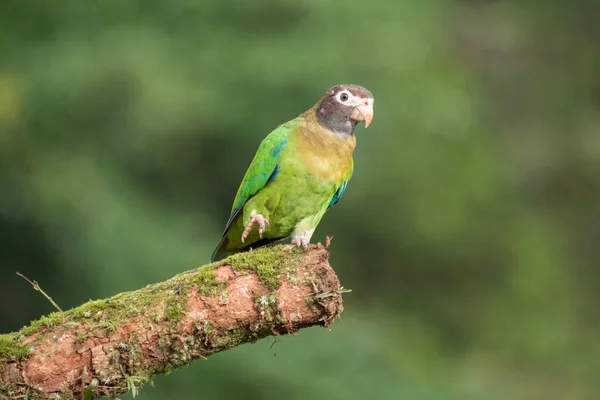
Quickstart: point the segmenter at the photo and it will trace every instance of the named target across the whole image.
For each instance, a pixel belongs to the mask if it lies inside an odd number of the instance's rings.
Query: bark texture
[[[122,293],[105,300],[92,301],[72,310],[50,314],[15,333],[0,335],[0,398],[57,399],[88,399],[104,396],[115,396],[138,388],[157,374],[167,372],[200,358],[272,335],[293,333],[301,328],[317,325],[329,326],[343,310],[339,280],[329,264],[327,250],[319,243],[304,251],[291,246],[279,246],[236,255],[222,261],[180,274],[167,281],[132,292]]]

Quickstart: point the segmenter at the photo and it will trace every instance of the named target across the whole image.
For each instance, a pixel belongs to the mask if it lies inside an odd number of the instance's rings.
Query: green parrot
[[[235,253],[257,248],[290,237],[293,243],[306,249],[313,233],[325,212],[340,200],[353,173],[353,160],[352,155],[356,145],[355,128],[360,121],[365,121],[366,128],[373,119],[374,98],[370,91],[360,86],[345,84],[331,87],[314,106],[296,118],[281,125],[268,135],[262,142],[241,183],[233,203],[232,210],[220,242],[211,257],[211,261],[217,261]]]

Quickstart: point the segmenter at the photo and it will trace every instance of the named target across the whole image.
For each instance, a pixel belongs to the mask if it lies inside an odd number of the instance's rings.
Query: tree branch
[[[15,333],[0,335],[0,398],[57,399],[90,399],[97,396],[116,396],[137,388],[157,374],[164,373],[197,359],[272,335],[290,334],[301,328],[317,325],[329,326],[343,310],[339,281],[328,262],[328,252],[321,244],[311,246],[307,252],[289,245],[273,247],[235,255],[225,260],[180,274],[164,282],[151,285],[137,291],[121,293],[108,299],[91,301],[74,309],[50,314]]]

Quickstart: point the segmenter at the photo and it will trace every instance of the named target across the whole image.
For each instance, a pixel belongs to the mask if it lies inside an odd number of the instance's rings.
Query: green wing
[[[292,121],[281,125],[268,135],[262,142],[241,183],[233,203],[231,214],[225,228],[223,235],[224,236],[232,223],[237,217],[243,209],[246,202],[262,189],[271,180],[277,175],[279,171],[280,155],[281,151],[288,142],[289,135],[295,125]]]

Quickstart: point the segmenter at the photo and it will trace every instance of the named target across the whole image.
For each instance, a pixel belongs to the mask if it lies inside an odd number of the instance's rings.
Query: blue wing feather
[[[347,184],[348,181],[343,181],[331,200],[328,209],[332,207],[339,202],[345,191]]]

